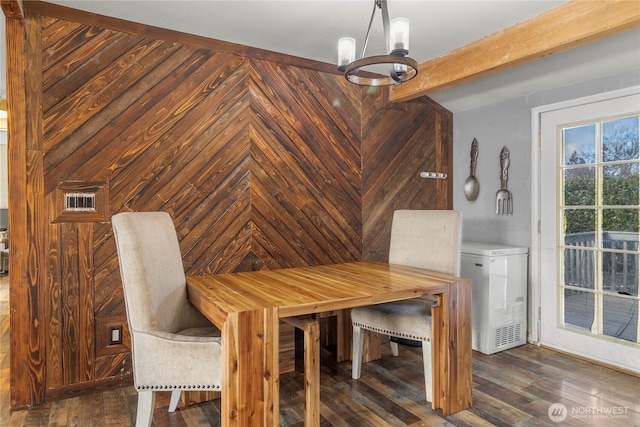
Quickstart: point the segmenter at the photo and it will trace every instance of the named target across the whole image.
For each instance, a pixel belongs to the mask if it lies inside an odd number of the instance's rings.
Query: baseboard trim
[[[584,356],[579,355],[552,347],[541,344],[537,344],[538,347],[575,358],[593,364],[635,377],[640,378],[640,373],[627,369],[621,367],[616,365],[610,364],[597,360],[592,359]]]
[[[128,374],[121,376],[79,383],[47,389],[45,393],[45,402],[75,397],[89,393],[94,393],[101,392],[127,386],[133,386],[133,378],[132,374]]]

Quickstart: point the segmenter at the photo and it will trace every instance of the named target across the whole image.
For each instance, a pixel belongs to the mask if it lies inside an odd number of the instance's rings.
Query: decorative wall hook
[[[446,173],[426,172],[420,172],[420,176],[421,178],[432,179],[446,179],[448,175]]]

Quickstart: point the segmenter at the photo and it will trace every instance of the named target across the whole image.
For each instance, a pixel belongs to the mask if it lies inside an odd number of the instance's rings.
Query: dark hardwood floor
[[[445,417],[438,411],[432,411],[424,399],[421,354],[420,348],[402,347],[400,356],[394,359],[386,347],[381,360],[363,365],[362,379],[356,381],[350,378],[350,362],[334,363],[329,352],[323,352],[321,387],[321,426],[552,426],[557,425],[580,426],[640,426],[640,379],[546,349],[526,345],[489,356],[474,352],[473,371],[474,375],[473,406],[468,410]],[[0,426],[123,426],[134,425],[137,396],[133,386],[44,404],[25,410],[11,412],[9,408],[8,317],[8,283],[6,274],[0,278]],[[173,414],[167,413],[169,393],[158,393],[154,418],[155,426],[220,426],[220,401],[215,401],[181,408]],[[302,426],[304,406],[302,371],[281,376],[281,426]],[[566,418],[561,422],[552,422],[548,414],[551,406],[561,408],[558,404],[564,405]]]

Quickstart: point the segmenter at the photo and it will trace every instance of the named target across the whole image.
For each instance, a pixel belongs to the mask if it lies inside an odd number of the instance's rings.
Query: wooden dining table
[[[378,262],[354,262],[340,264],[280,269],[276,270],[219,274],[187,277],[188,297],[191,303],[222,331],[222,426],[277,426],[279,422],[279,324],[281,319],[313,319],[310,315],[361,306],[433,295],[439,300],[432,310],[432,321],[433,408],[441,410],[444,416],[469,408],[472,402],[471,280],[422,269]],[[319,400],[319,383],[315,380],[309,395]],[[319,423],[319,414],[313,417],[306,420],[306,425]],[[319,412],[319,402],[315,410]]]

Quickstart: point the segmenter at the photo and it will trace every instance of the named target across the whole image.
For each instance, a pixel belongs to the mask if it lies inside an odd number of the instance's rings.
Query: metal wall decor
[[[470,174],[466,180],[464,184],[464,194],[467,200],[472,201],[476,200],[479,192],[479,183],[475,176],[475,171],[477,163],[478,149],[478,141],[474,138],[471,145],[470,156]]]
[[[496,193],[496,214],[500,215],[511,214],[513,213],[513,203],[512,196],[507,186],[508,176],[508,170],[510,162],[510,154],[508,149],[504,146],[500,153],[500,180],[501,184],[500,188]]]

